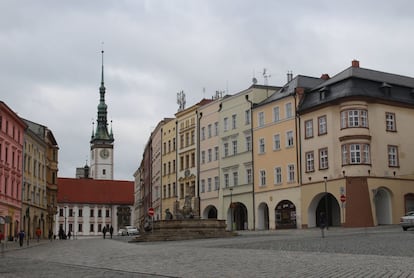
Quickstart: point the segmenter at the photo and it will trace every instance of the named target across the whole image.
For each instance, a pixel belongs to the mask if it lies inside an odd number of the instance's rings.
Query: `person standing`
[[[50,241],[52,241],[53,235],[53,234],[52,230],[49,230],[49,232],[48,237]]]
[[[72,235],[70,230],[69,229],[68,236],[69,241],[71,239],[71,235]]]
[[[41,230],[39,226],[36,230],[37,243],[38,242],[39,242],[41,234]]]
[[[0,244],[1,242],[4,238],[4,236],[1,230],[0,231]]]
[[[113,235],[113,230],[114,230],[112,225],[111,225],[109,230],[110,236],[111,240]]]
[[[105,240],[106,233],[107,231],[105,225],[102,231],[103,233],[103,237]]]
[[[21,230],[18,235],[19,237],[19,242],[21,248],[23,246],[23,242],[25,237],[25,234],[23,230]]]

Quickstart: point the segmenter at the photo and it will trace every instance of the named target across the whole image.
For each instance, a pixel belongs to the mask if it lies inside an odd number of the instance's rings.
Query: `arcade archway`
[[[204,209],[203,216],[204,219],[217,219],[217,211],[216,207],[212,206],[214,205],[210,205],[208,206]]]
[[[375,210],[376,210],[377,224],[380,225],[385,225],[392,224],[392,213],[391,194],[389,190],[385,188],[381,187],[383,188],[378,188],[374,196]]]
[[[296,208],[294,204],[290,201],[288,200],[282,200],[282,201],[278,203],[275,209],[275,221],[276,229],[288,229],[297,228],[296,221]]]
[[[308,211],[308,227],[319,227],[319,220],[321,212],[326,213],[327,211],[327,220],[329,226],[341,226],[341,213],[340,206],[336,198],[332,194],[328,193],[321,192],[314,197],[309,206]]]
[[[232,226],[231,230],[247,230],[248,228],[248,214],[246,206],[242,203],[238,202],[233,202],[228,210],[227,220],[228,222],[228,227]]]
[[[268,230],[269,228],[269,209],[267,204],[265,203],[261,203],[258,208],[258,213],[257,218],[258,216],[258,221],[257,228],[260,230]]]

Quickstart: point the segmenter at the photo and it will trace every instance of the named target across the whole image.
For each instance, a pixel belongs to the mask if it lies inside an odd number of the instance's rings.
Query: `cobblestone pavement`
[[[362,229],[330,228],[322,239],[319,229],[248,232],[241,232],[239,237],[230,238],[144,243],[128,243],[126,237],[117,237],[110,239],[95,238],[55,241],[51,242],[45,241],[38,244],[33,244],[28,248],[9,248],[0,254],[0,277],[153,277],[331,277],[414,277],[414,230],[404,232],[398,225]]]

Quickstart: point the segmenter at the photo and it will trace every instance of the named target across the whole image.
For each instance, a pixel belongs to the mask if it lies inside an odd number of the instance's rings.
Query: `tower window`
[[[106,169],[103,169],[102,172],[103,175],[106,175]]]

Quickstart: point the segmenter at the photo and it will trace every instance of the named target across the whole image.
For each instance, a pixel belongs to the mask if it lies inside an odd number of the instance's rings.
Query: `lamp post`
[[[230,188],[230,231],[233,231],[233,210],[232,195],[233,188]]]
[[[67,231],[67,227],[66,223],[67,217],[67,206],[64,206],[64,232],[66,237]]]
[[[27,202],[28,206],[27,210],[26,215],[28,218],[28,225],[27,240],[27,246],[29,246],[30,230],[30,203],[31,199],[29,198],[27,198]]]
[[[329,225],[328,208],[328,201],[327,184],[327,178],[325,175],[324,179],[325,193],[325,208],[326,224],[326,229],[328,230]]]

